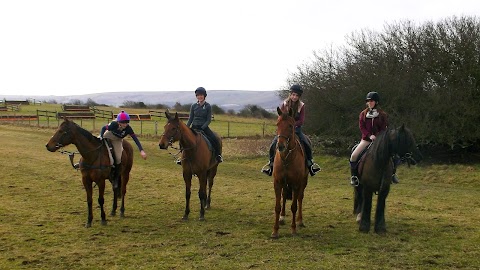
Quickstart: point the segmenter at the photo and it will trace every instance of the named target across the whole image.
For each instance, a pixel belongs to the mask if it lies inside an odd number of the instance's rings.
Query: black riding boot
[[[311,176],[313,176],[322,169],[320,167],[318,164],[314,163],[313,158],[312,151],[310,146],[308,143],[304,142],[304,146],[306,157],[306,165],[308,169]]]
[[[401,161],[399,157],[395,157],[393,160],[393,169],[392,180],[391,178],[392,182],[392,183],[397,184],[399,183],[399,180],[396,174],[397,167],[400,163]]]
[[[358,176],[357,162],[354,162],[350,161],[351,175],[350,185],[355,186],[355,187],[359,185],[359,180],[357,174]]]
[[[113,185],[113,189],[115,189],[115,190],[119,188],[120,182],[121,164],[121,163],[117,164],[116,164],[114,169],[114,173],[112,185]]]
[[[265,165],[263,166],[261,171],[269,176],[271,176],[273,172],[273,165],[275,154],[276,141],[274,139],[274,144],[272,141],[272,143],[269,150],[269,162]]]

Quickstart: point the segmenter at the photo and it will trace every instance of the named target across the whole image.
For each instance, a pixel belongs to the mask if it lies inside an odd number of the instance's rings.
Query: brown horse
[[[210,208],[212,188],[217,171],[218,163],[208,145],[202,134],[192,130],[184,123],[180,120],[177,113],[173,116],[169,113],[165,112],[168,121],[164,127],[164,132],[161,137],[159,143],[160,149],[167,149],[174,142],[179,141],[180,149],[182,153],[182,162],[183,176],[185,184],[185,194],[186,202],[185,211],[183,216],[183,220],[188,220],[188,216],[190,212],[191,182],[193,174],[198,177],[200,186],[198,195],[200,200],[200,215],[199,220],[204,221],[205,210]],[[221,150],[222,144],[221,140],[217,135]],[[208,184],[208,195],[207,192],[207,182]]]
[[[104,208],[105,179],[109,179],[111,168],[111,163],[108,149],[104,142],[72,121],[66,118],[46,145],[47,150],[54,152],[67,145],[74,144],[77,148],[81,156],[79,165],[82,176],[82,182],[85,188],[87,196],[88,214],[88,218],[85,227],[91,227],[93,218],[92,207],[93,202],[92,197],[94,182],[98,186],[99,192],[98,202],[100,206],[101,212],[102,226],[107,224]],[[114,195],[111,216],[115,216],[117,207],[117,198],[121,196],[121,201],[120,216],[124,217],[125,208],[124,205],[127,183],[128,183],[133,162],[133,149],[130,143],[123,139],[123,145],[121,177],[121,195],[119,190],[114,190]]]
[[[375,217],[375,222],[374,231],[380,234],[386,232],[385,213],[385,207],[386,199],[389,193],[393,169],[393,157],[397,156],[408,163],[414,165],[422,159],[422,156],[416,145],[414,137],[411,131],[403,125],[399,128],[395,129],[388,129],[379,134],[371,146],[361,158],[359,164],[359,176],[360,185],[355,188],[354,209],[354,213],[357,217],[357,222],[359,222],[359,231],[367,233],[370,229],[372,204],[372,199],[373,193],[378,193]]]
[[[275,221],[271,238],[279,238],[279,225],[282,221],[280,218],[280,213],[282,210],[282,218],[285,214],[285,203],[286,199],[292,196],[292,202],[291,209],[292,213],[291,232],[294,236],[297,231],[297,223],[299,227],[304,227],[303,219],[302,206],[304,195],[304,191],[307,185],[309,172],[305,164],[305,154],[301,143],[294,130],[295,126],[295,121],[293,117],[293,111],[290,109],[288,113],[283,111],[277,107],[277,111],[279,116],[277,122],[277,134],[278,138],[273,168],[274,188],[276,201],[275,208]],[[283,206],[281,206],[281,201],[283,197]],[[296,215],[298,208],[298,218]]]

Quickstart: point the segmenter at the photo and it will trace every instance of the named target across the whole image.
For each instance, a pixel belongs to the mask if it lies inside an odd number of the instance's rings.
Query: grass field
[[[27,127],[0,124],[1,155],[0,208],[0,269],[480,269],[480,165],[424,165],[408,168],[404,166],[399,168],[400,184],[393,186],[387,201],[386,217],[388,233],[384,235],[359,233],[352,212],[352,190],[348,183],[348,158],[324,156],[317,152],[314,158],[322,165],[323,171],[309,179],[304,202],[304,217],[306,228],[300,228],[297,236],[290,235],[288,226],[281,227],[279,240],[269,239],[273,224],[274,198],[272,179],[259,172],[266,159],[269,140],[235,139],[224,139],[224,163],[220,164],[212,195],[212,208],[206,212],[206,222],[198,221],[198,183],[194,182],[192,193],[190,221],[181,221],[184,207],[184,186],[180,168],[167,151],[158,149],[158,139],[146,137],[140,138],[149,157],[142,161],[137,149],[126,201],[126,218],[108,217],[108,225],[101,226],[99,209],[95,209],[92,228],[85,228],[87,206],[79,172],[72,169],[66,155],[47,152],[45,145],[55,129]],[[106,190],[106,212],[111,210],[112,191]]]

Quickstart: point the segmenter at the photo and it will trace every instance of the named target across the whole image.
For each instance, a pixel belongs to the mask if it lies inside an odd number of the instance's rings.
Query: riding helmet
[[[195,91],[195,95],[204,95],[206,98],[207,94],[207,93],[204,87],[198,87]]]
[[[377,103],[379,103],[380,98],[378,93],[376,92],[369,92],[366,97],[366,101],[370,100],[374,100]]]
[[[126,112],[122,110],[117,116],[117,122],[122,123],[129,123],[130,119],[130,117]]]
[[[299,84],[295,84],[290,87],[290,92],[292,92],[297,93],[300,97],[303,93],[303,90],[301,86]]]

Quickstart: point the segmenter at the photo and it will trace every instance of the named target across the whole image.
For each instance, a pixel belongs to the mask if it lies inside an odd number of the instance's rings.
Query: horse
[[[393,172],[393,157],[400,157],[402,161],[406,161],[409,165],[414,165],[421,161],[422,155],[418,149],[413,134],[409,129],[404,126],[394,129],[389,129],[382,131],[361,158],[358,166],[358,176],[360,184],[354,188],[354,206],[353,212],[359,225],[359,232],[368,233],[370,229],[372,205],[372,196],[374,192],[378,194],[375,217],[374,231],[378,234],[386,234],[385,209],[386,200],[390,190],[391,180]]]
[[[46,145],[47,151],[54,152],[67,145],[74,144],[81,155],[79,166],[82,176],[82,182],[86,191],[87,199],[88,213],[87,222],[84,227],[88,228],[91,227],[93,218],[92,203],[93,183],[97,184],[99,191],[98,203],[100,205],[102,225],[106,225],[107,223],[104,206],[105,179],[109,179],[112,168],[108,146],[106,146],[105,142],[80,126],[71,120],[65,119],[60,125],[57,130]],[[117,199],[121,197],[120,217],[124,218],[126,187],[130,177],[130,173],[133,163],[133,149],[131,144],[123,139],[122,167],[120,176],[121,178],[121,189],[113,189],[114,195],[112,209],[110,215],[115,217],[117,208]]]
[[[186,202],[184,214],[182,220],[188,220],[188,216],[190,212],[191,182],[193,174],[198,177],[200,186],[198,194],[200,201],[200,214],[199,221],[205,221],[205,209],[210,209],[211,199],[211,193],[215,177],[217,172],[218,164],[214,156],[202,134],[191,129],[180,119],[177,112],[174,116],[168,112],[165,112],[167,122],[164,127],[164,132],[161,136],[159,143],[159,148],[166,150],[175,142],[179,141],[180,149],[182,155],[181,162],[185,187],[185,194]],[[222,146],[221,138],[215,133],[220,144],[220,150]],[[207,192],[207,182],[208,184],[208,195]]]
[[[304,228],[302,209],[303,205],[304,191],[307,185],[309,172],[305,164],[305,154],[302,144],[299,139],[294,130],[295,126],[295,120],[293,116],[293,111],[290,109],[288,113],[283,111],[277,106],[278,119],[277,120],[277,134],[278,138],[275,157],[273,167],[273,171],[275,198],[275,220],[271,237],[275,239],[279,237],[279,226],[283,221],[285,214],[285,203],[287,199],[292,199],[291,210],[292,214],[291,231],[292,235],[296,235],[297,231],[297,225]],[[283,201],[282,207],[280,201]],[[296,216],[298,209],[298,217]]]

